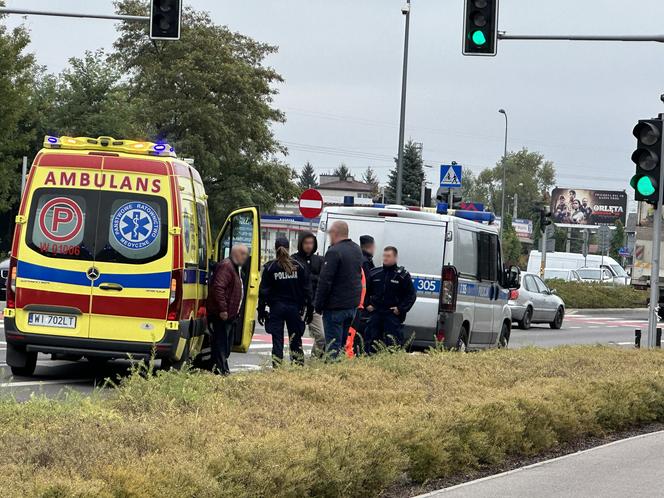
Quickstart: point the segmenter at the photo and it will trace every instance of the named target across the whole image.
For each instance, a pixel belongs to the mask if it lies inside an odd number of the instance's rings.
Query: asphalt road
[[[662,497],[661,486],[664,476],[664,431],[619,441],[585,451],[449,488],[425,495],[419,498],[456,498],[531,497],[536,496],[540,498],[567,497],[583,497],[600,496],[604,498],[641,497]]]
[[[6,343],[4,339],[4,329],[0,321],[0,394],[10,394],[21,400],[28,398],[32,393],[43,394],[50,396],[62,396],[70,389],[84,393],[91,393],[96,386],[104,385],[107,379],[115,380],[127,374],[131,366],[129,361],[113,361],[102,367],[95,366],[83,360],[75,363],[64,361],[54,361],[45,355],[40,355],[35,375],[31,378],[13,377],[6,363]],[[528,332],[516,329],[512,332],[510,347],[516,348],[528,346],[549,347],[568,344],[610,344],[622,347],[629,347],[634,345],[634,329],[646,326],[647,317],[645,310],[629,311],[605,311],[588,313],[572,312],[568,314],[561,330],[551,330],[548,325],[534,325]],[[259,369],[270,364],[271,338],[263,331],[258,329],[248,354],[232,354],[230,358],[231,368],[234,372]],[[305,352],[310,352],[312,341],[308,338],[304,338]]]

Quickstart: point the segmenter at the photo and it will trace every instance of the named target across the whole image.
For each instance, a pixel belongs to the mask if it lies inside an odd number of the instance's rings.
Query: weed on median
[[[73,395],[57,402],[36,397],[20,404],[10,399],[0,400],[0,488],[5,496],[241,497],[246,496],[376,496],[395,483],[447,477],[515,456],[534,455],[587,435],[599,435],[664,419],[664,353],[620,350],[601,347],[567,347],[551,350],[496,351],[480,354],[433,353],[428,355],[388,354],[331,364],[316,362],[304,368],[291,367],[224,378],[196,372],[158,372],[150,377],[136,373],[108,395],[89,398]]]

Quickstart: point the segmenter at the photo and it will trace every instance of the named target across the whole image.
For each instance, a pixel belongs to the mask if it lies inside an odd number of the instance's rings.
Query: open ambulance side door
[[[219,262],[230,256],[231,250],[234,245],[243,244],[249,248],[249,258],[242,268],[242,277],[244,290],[242,305],[233,343],[233,351],[246,353],[250,346],[255,327],[256,309],[257,309],[261,261],[260,234],[260,216],[258,207],[245,207],[233,211],[226,220],[215,242],[214,255],[215,261]]]

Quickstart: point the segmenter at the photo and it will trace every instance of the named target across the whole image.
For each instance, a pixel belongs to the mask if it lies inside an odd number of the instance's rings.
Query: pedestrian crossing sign
[[[453,164],[451,165],[441,165],[440,174],[440,187],[449,188],[460,188],[462,185],[462,165]]]

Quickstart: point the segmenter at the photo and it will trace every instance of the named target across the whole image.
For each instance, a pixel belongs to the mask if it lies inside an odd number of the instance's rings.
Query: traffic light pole
[[[97,19],[121,21],[127,21],[150,22],[150,16],[114,15],[94,14],[48,11],[20,9],[0,7],[0,15],[9,14],[29,15],[48,16],[58,17],[79,18]]]
[[[659,303],[660,258],[662,223],[662,193],[664,189],[659,188],[659,197],[654,215],[653,226],[652,262],[651,266],[650,293],[648,331],[648,348],[652,349],[656,347],[656,338],[658,318],[657,310]],[[664,185],[664,167],[660,168],[659,186]],[[661,140],[661,157],[664,157],[664,140]],[[664,119],[664,114],[660,114],[660,119]]]

